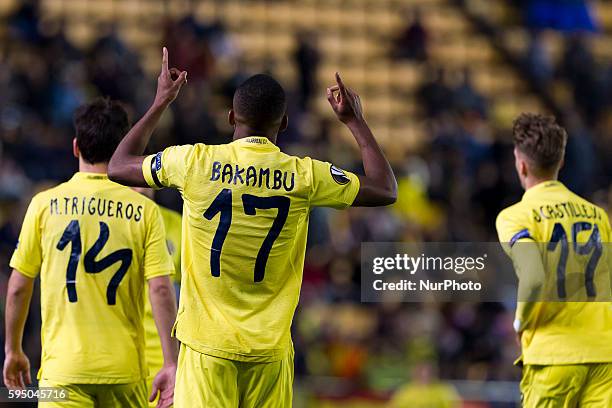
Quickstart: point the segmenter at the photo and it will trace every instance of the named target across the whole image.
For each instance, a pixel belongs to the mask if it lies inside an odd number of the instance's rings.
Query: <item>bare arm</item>
[[[7,293],[5,317],[5,327],[6,331],[5,346],[5,350],[6,358],[4,363],[3,374],[4,383],[10,388],[25,388],[25,385],[31,383],[30,368],[29,361],[22,349],[22,344],[23,334],[33,290],[34,283],[34,279],[27,277],[14,269],[9,280]]]
[[[336,73],[336,79],[337,85],[327,88],[327,98],[338,118],[346,125],[353,135],[360,148],[365,175],[360,177],[360,188],[352,206],[380,206],[392,204],[397,200],[397,184],[393,170],[373,135],[363,116],[360,98],[353,90],[345,87],[338,73]]]
[[[152,105],[142,118],[137,122],[123,139],[112,156],[108,168],[108,175],[110,179],[125,185],[137,187],[148,187],[142,172],[143,154],[152,134],[156,127],[162,115],[171,103],[177,96],[181,88],[187,81],[187,72],[174,68],[168,69],[168,53],[165,47],[163,49],[162,66],[158,81],[156,97]]]
[[[176,369],[178,354],[178,342],[171,337],[172,328],[177,314],[174,288],[168,276],[155,277],[148,281],[150,299],[153,315],[160,338],[164,361],[164,365],[153,381],[153,390],[149,401],[153,401],[159,392],[159,398],[158,407],[163,407],[170,406],[173,401],[173,397]]]

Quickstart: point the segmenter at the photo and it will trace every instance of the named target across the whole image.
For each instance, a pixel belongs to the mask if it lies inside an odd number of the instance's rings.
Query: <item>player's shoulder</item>
[[[500,226],[500,223],[517,220],[523,219],[529,216],[529,209],[527,205],[522,200],[501,210],[498,214],[496,220],[496,225]]]
[[[609,224],[609,221],[607,212],[604,208],[568,189],[569,194],[571,198],[569,200],[580,205],[592,210],[595,214],[596,218],[606,222]]]
[[[65,193],[69,184],[69,180],[56,185],[47,187],[39,190],[32,196],[31,201],[31,205],[39,205],[46,202],[50,199],[58,196],[62,193]]]
[[[532,211],[527,203],[523,201],[520,201],[500,211],[496,219],[495,226],[501,242],[508,242],[512,239],[516,239],[517,234],[524,234],[528,231],[532,230],[533,224]]]
[[[193,158],[207,154],[212,150],[215,145],[209,145],[202,143],[196,143],[194,144],[186,144],[169,146],[156,154],[155,155],[155,159],[161,163],[161,161],[170,158],[176,161],[180,161],[186,164],[189,164]]]

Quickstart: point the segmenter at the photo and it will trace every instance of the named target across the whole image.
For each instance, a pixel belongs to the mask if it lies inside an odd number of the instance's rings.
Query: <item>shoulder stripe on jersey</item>
[[[514,235],[511,239],[509,243],[511,247],[519,240],[522,239],[533,239],[530,234],[528,230],[529,229],[523,229]]]
[[[160,151],[157,155],[152,158],[151,159],[151,172],[152,178],[154,182],[159,188],[163,188],[163,186],[160,181],[157,175],[157,170],[159,170],[159,167],[162,167],[155,164],[159,161],[161,161],[161,153]]]

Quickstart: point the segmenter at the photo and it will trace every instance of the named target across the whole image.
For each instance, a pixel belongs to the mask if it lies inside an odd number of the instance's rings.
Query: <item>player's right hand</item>
[[[168,51],[166,47],[163,47],[162,56],[162,65],[160,74],[158,78],[157,91],[155,99],[155,103],[162,106],[166,106],[176,99],[181,88],[187,81],[187,72],[178,70],[177,68],[168,69]]]
[[[149,397],[149,401],[152,402],[159,396],[158,402],[156,406],[158,408],[166,408],[172,406],[174,399],[174,393],[176,374],[176,365],[169,365],[163,367],[154,378],[152,386],[152,392]]]
[[[339,120],[346,124],[347,124],[353,121],[363,121],[363,114],[362,107],[359,95],[351,89],[345,86],[339,74],[335,73],[336,84],[327,88],[327,98],[332,108]]]
[[[30,372],[30,364],[26,355],[21,351],[19,352],[12,352],[7,354],[4,362],[3,373],[3,379],[6,386],[10,389],[23,389],[32,382]]]

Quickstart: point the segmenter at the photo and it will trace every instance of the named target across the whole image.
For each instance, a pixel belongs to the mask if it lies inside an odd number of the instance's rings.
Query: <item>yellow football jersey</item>
[[[61,382],[85,384],[105,384],[137,382],[147,377],[144,355],[143,306],[145,279],[171,274],[173,269],[165,241],[165,234],[160,212],[155,202],[128,188],[109,181],[106,175],[90,173],[76,173],[69,181],[36,195],[28,208],[19,238],[19,242],[9,265],[28,277],[34,278],[40,274],[41,283],[42,351],[40,378]]]
[[[213,146],[200,144],[170,147],[143,160],[143,172],[149,186],[159,188],[163,186],[178,188],[183,196],[182,281],[178,315],[175,330],[178,339],[197,352],[234,360],[256,362],[277,361],[286,356],[291,347],[290,328],[301,286],[310,207],[321,206],[343,208],[352,205],[359,189],[359,180],[354,174],[342,171],[331,164],[307,158],[297,158],[283,153],[265,137],[248,137],[225,145]]]
[[[612,305],[610,301],[610,256],[607,247],[612,234],[608,218],[605,211],[573,193],[558,181],[547,181],[539,184],[527,190],[519,203],[505,209],[499,214],[496,224],[500,241],[508,251],[519,242],[535,242],[541,254],[545,277],[544,290],[545,302],[530,303],[528,319],[530,323],[525,326],[522,335],[522,356],[525,364],[573,364],[607,362],[612,362]],[[526,303],[519,302],[517,316]],[[572,299],[608,301],[572,301]]]
[[[145,341],[146,348],[145,353],[148,368],[149,372],[149,376],[154,376],[163,367],[163,356],[160,339],[153,316],[151,304],[149,298],[148,291],[145,291],[145,306],[144,319]],[[175,211],[159,206],[163,221],[166,233],[166,243],[174,265],[174,274],[173,279],[175,283],[180,283],[180,259],[181,237],[181,214]]]
[[[180,272],[181,254],[182,217],[180,213],[162,206],[158,206],[161,213],[166,233],[166,242],[168,250],[172,258],[175,273],[173,277],[175,283],[180,283],[181,276]]]

